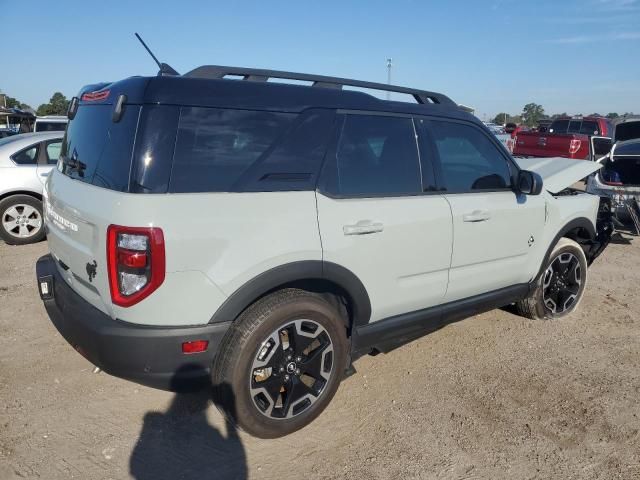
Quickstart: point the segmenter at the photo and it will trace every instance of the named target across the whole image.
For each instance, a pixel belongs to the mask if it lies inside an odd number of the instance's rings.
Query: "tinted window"
[[[47,144],[46,148],[47,162],[49,164],[56,164],[60,155],[62,140],[57,140],[59,141],[54,141]]]
[[[580,130],[582,122],[581,120],[571,120],[568,126],[567,133],[580,133]]]
[[[262,155],[246,172],[236,184],[236,189],[243,191],[275,191],[306,190],[315,189],[317,177],[326,151],[333,125],[334,112],[327,110],[309,110],[302,114],[296,121],[294,126],[268,155]]]
[[[592,135],[598,135],[598,126],[597,122],[593,121],[583,121],[581,127],[580,132],[581,134]]]
[[[624,141],[632,139],[636,139],[640,138],[640,121],[630,121],[632,122],[622,123],[618,124],[615,129],[615,141]]]
[[[63,160],[58,167],[63,174],[90,184],[118,191],[128,191],[133,147],[140,108],[134,105],[127,105],[120,121],[115,124],[112,120],[113,105],[80,105],[74,119],[70,122],[62,144],[60,155]]]
[[[67,125],[67,122],[56,122],[38,121],[35,125],[35,132],[56,131],[64,131]]]
[[[337,170],[336,187],[337,193],[344,195],[392,195],[413,194],[421,192],[420,170],[415,133],[412,120],[408,118],[360,115],[348,115],[345,120],[337,150]]]
[[[448,192],[464,192],[480,190],[496,190],[508,188],[511,184],[509,168],[506,160],[499,150],[480,130],[470,126],[458,123],[439,121],[431,121],[431,127],[432,133],[439,156],[443,179]]]
[[[562,133],[566,133],[569,125],[569,120],[557,120],[553,122],[552,123],[549,129],[550,134],[551,133],[556,133],[560,134]]]
[[[24,149],[11,156],[11,158],[16,164],[23,165],[35,165],[37,162],[38,152],[39,146],[35,145]]]
[[[292,114],[258,111],[189,107],[183,107],[181,111],[169,190],[173,192],[209,192],[232,191],[234,185],[245,171],[274,145],[290,126],[296,115]]]

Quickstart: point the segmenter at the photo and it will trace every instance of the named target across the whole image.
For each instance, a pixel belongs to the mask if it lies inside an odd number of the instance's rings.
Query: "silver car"
[[[64,131],[32,133],[11,136],[0,140],[0,236],[6,243],[18,245],[40,241],[44,238],[42,196],[43,185],[52,168],[57,163]]]

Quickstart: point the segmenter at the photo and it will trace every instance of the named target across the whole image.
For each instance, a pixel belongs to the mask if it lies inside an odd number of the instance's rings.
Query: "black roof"
[[[110,90],[108,97],[91,103],[113,103],[120,93],[127,95],[127,103],[136,104],[144,103],[189,106],[238,108],[255,108],[289,112],[299,112],[308,108],[330,108],[414,114],[431,114],[463,119],[478,119],[463,110],[447,96],[434,92],[398,86],[333,77],[280,71],[218,66],[201,66],[183,75],[161,75],[153,77],[133,77],[117,82],[88,85],[81,90],[79,97],[88,92]],[[384,100],[364,92],[342,89],[350,87],[401,93],[413,96],[417,103]],[[267,81],[273,78],[307,82],[311,85],[274,82]],[[224,78],[232,75],[235,79]]]

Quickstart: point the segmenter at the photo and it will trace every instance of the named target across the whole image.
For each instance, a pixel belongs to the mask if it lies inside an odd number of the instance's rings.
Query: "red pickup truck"
[[[603,117],[582,117],[570,118],[555,119],[549,127],[548,132],[519,132],[514,142],[513,154],[517,156],[556,157],[563,157],[577,159],[591,159],[590,140],[591,136],[611,136],[613,128],[611,122]]]

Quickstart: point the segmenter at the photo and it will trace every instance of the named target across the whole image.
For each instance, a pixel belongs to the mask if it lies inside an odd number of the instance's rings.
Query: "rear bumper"
[[[51,255],[46,255],[37,260],[36,269],[39,286],[41,280],[47,279],[52,283],[49,298],[43,298],[43,303],[52,322],[59,332],[75,349],[96,366],[112,375],[157,388],[175,391],[205,386],[209,380],[210,369],[222,338],[230,326],[230,322],[193,327],[161,327],[137,325],[113,319],[91,305],[69,287],[59,273]],[[182,343],[195,340],[209,340],[208,349],[203,353],[182,354]]]

